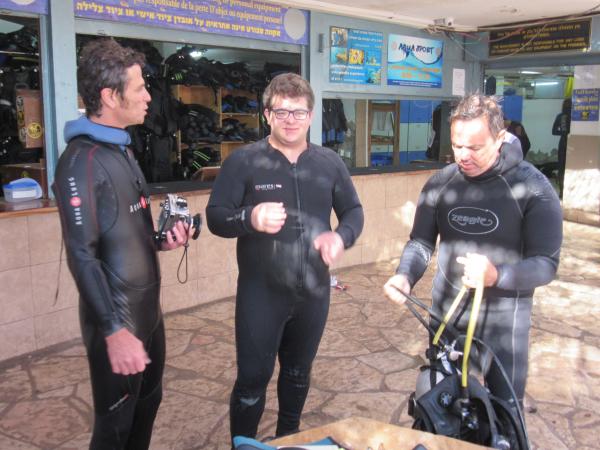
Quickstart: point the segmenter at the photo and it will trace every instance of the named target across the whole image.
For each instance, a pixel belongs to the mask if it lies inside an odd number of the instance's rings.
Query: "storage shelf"
[[[223,97],[229,95],[245,97],[254,100],[257,94],[237,89],[232,89],[220,88],[216,90],[216,95],[214,89],[210,87],[198,85],[176,85],[172,87],[174,97],[184,104],[200,104],[216,112],[218,116],[218,127],[222,128],[224,119],[236,119],[248,129],[259,130],[259,112],[242,113],[236,112],[222,112],[223,102]],[[254,141],[230,141],[214,142],[196,141],[195,143],[200,145],[211,146],[219,149],[221,156],[221,162],[229,156],[235,149]],[[177,132],[177,144],[180,151],[186,150],[190,145],[181,142],[181,133]]]

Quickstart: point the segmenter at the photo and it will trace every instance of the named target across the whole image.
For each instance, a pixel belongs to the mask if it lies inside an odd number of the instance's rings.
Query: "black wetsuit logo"
[[[498,227],[499,223],[498,216],[490,210],[472,207],[458,207],[451,210],[448,214],[448,221],[450,226],[454,229],[462,233],[478,235],[491,233]]]

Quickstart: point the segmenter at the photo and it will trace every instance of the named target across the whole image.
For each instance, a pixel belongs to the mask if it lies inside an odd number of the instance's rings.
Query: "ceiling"
[[[274,3],[297,8],[395,23],[423,28],[439,25],[451,27],[458,31],[474,31],[482,27],[574,15],[600,13],[600,2],[596,0],[435,0],[366,0],[359,2],[350,2],[346,0],[285,0],[281,1],[275,0]]]

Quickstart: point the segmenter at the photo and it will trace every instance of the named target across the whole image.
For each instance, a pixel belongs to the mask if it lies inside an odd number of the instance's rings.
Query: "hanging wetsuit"
[[[519,146],[504,142],[496,164],[486,172],[476,177],[468,177],[462,174],[456,164],[451,164],[431,177],[421,192],[410,239],[403,252],[397,273],[406,275],[412,287],[421,278],[427,267],[439,236],[438,268],[433,281],[432,295],[434,311],[443,317],[462,285],[463,266],[456,262],[456,257],[464,256],[467,252],[485,254],[498,270],[498,278],[495,286],[486,288],[478,320],[476,335],[489,345],[501,360],[519,399],[523,398],[528,368],[528,342],[533,292],[535,288],[552,281],[557,271],[562,240],[562,212],[556,193],[544,175],[523,159]],[[464,332],[469,314],[459,314],[454,325]],[[497,395],[509,400],[509,393],[495,391]],[[491,383],[492,390],[502,385]]]
[[[53,187],[60,215],[68,263],[80,294],[80,322],[90,370],[95,417],[90,449],[148,449],[154,420],[162,395],[161,383],[165,354],[165,336],[159,299],[160,273],[147,187],[144,177],[130,152],[124,149],[130,138],[124,130],[96,124],[84,117],[68,123],[65,128],[65,140],[69,143],[58,163]],[[125,327],[141,341],[151,361],[143,372],[128,376],[113,374],[107,352],[105,337]]]
[[[340,221],[336,231],[341,237],[346,249],[355,243],[363,227],[363,211],[347,169],[338,155],[328,149],[311,144],[299,157],[296,163],[292,163],[279,151],[270,146],[267,138],[235,152],[226,159],[214,185],[206,211],[207,224],[211,232],[223,237],[237,237],[237,256],[239,272],[236,305],[236,344],[238,372],[230,403],[231,436],[254,437],[264,409],[266,389],[274,370],[275,358],[279,357],[280,369],[278,384],[279,413],[276,434],[280,436],[297,431],[303,406],[308,392],[311,367],[323,332],[329,308],[330,280],[329,270],[313,244],[316,237],[330,229],[331,208]],[[277,234],[258,233],[251,225],[252,208],[262,202],[283,202],[288,218]]]

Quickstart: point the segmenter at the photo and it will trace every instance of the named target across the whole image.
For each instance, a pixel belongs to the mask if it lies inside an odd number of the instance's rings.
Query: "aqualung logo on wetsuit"
[[[81,208],[80,208],[82,201],[79,195],[77,185],[74,177],[69,177],[67,181],[69,186],[70,196],[71,196],[70,203],[73,208],[74,224],[79,226],[83,225],[82,219]]]
[[[478,235],[491,233],[499,226],[499,220],[496,214],[490,210],[472,207],[459,207],[451,210],[448,214],[448,221],[450,226],[454,229],[463,233]]]
[[[130,213],[134,213],[142,209],[146,208],[150,201],[150,199],[143,196],[142,196],[138,202],[129,205],[129,211]]]
[[[258,184],[254,186],[255,190],[258,191],[270,191],[278,189],[282,189],[282,185],[278,183],[272,184],[273,183],[269,183],[265,184]]]

